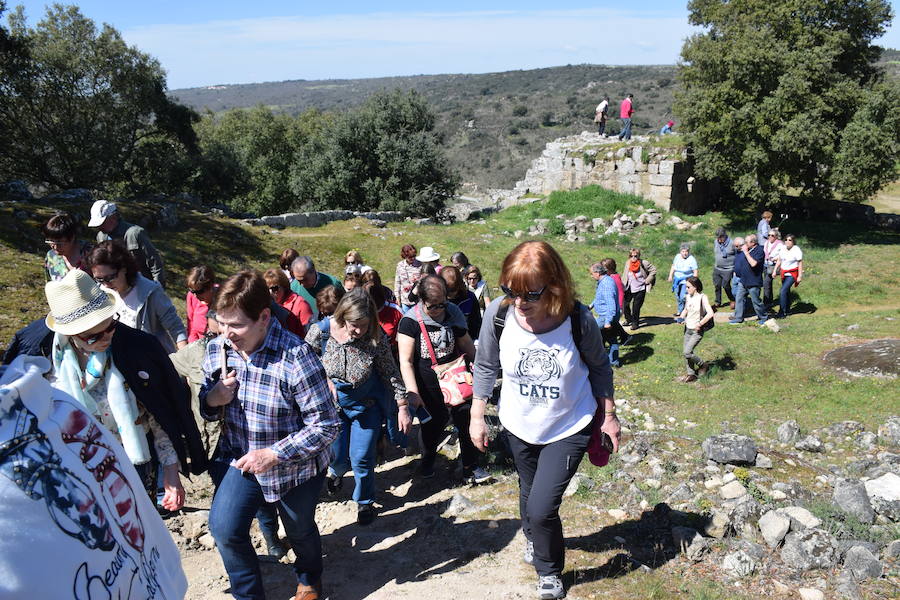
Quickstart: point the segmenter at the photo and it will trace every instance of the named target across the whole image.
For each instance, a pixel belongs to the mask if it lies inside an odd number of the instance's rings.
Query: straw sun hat
[[[52,331],[69,336],[85,332],[96,326],[116,314],[114,295],[103,291],[97,283],[86,272],[79,269],[73,269],[61,280],[48,282],[45,286],[45,293],[51,310],[45,320],[46,324]]]

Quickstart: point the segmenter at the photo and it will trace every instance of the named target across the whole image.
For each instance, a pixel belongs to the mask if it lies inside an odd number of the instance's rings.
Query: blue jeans
[[[254,476],[242,472],[229,465],[214,495],[209,517],[209,529],[214,538],[230,580],[232,595],[238,600],[265,600],[265,595],[257,555],[252,545],[249,532],[251,523],[259,508],[265,501],[259,484]],[[284,493],[277,504],[283,520],[288,539],[297,557],[293,566],[298,583],[315,586],[320,580],[323,570],[321,540],[314,516],[325,475],[324,471]]]
[[[675,292],[675,296],[677,303],[677,311],[679,315],[681,314],[684,309],[686,300],[686,282],[682,282],[682,283],[678,285]]]
[[[789,274],[788,276],[784,278],[780,292],[780,309],[779,314],[786,317],[789,313],[790,303],[790,290],[796,280]]]
[[[408,435],[399,430],[398,415],[397,405],[391,406],[395,401],[393,393],[385,393],[380,401],[384,417],[385,428],[389,441],[396,447],[404,449],[408,447]]]
[[[619,135],[619,139],[629,140],[631,139],[632,119],[630,118],[623,118],[622,121],[623,123],[623,127]]]
[[[355,481],[353,500],[360,504],[370,504],[374,502],[375,488],[376,443],[382,432],[383,413],[378,402],[352,418],[348,418],[342,410],[340,414],[342,423],[340,435],[333,443],[335,458],[328,470],[329,474],[341,477],[352,468]]]
[[[601,323],[601,335],[603,340],[608,346],[608,357],[612,366],[620,366],[619,357],[619,353],[618,334],[614,326],[609,328],[604,328]],[[618,323],[618,314],[615,318],[614,323]]]
[[[760,296],[761,294],[761,286],[755,286],[753,287],[745,288],[745,295],[749,292],[754,311],[760,324],[764,323],[767,319],[767,314],[765,306]]]

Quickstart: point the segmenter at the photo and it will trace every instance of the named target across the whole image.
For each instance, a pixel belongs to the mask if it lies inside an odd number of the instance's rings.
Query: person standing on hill
[[[745,302],[748,295],[751,299],[754,310],[758,318],[758,324],[763,325],[767,319],[765,308],[760,296],[763,283],[762,274],[764,267],[764,249],[758,245],[756,234],[749,234],[744,244],[735,259],[734,272],[740,279],[741,284],[737,295],[735,313],[728,323],[735,324],[743,322]]]
[[[605,136],[605,129],[608,116],[609,104],[609,98],[607,95],[598,105],[596,108],[594,122],[598,124],[598,135],[602,137]]]
[[[317,316],[317,308],[315,302],[316,295],[324,288],[331,286],[343,288],[342,282],[331,275],[317,271],[311,256],[299,256],[291,263],[291,271],[293,279],[290,284],[291,290],[305,299],[310,306],[314,320]]]
[[[622,129],[618,137],[619,141],[631,139],[632,117],[634,111],[633,106],[633,94],[628,94],[626,98],[620,103],[620,117],[623,123]]]
[[[655,283],[656,267],[647,260],[642,260],[640,248],[631,248],[628,260],[625,265],[624,316],[632,331],[636,330],[639,326],[641,309],[647,293],[649,293]]]
[[[608,347],[608,358],[611,365],[616,367],[620,366],[618,356],[619,350],[618,335],[613,325],[619,321],[620,311],[618,301],[618,295],[615,283],[608,273],[607,269],[600,261],[591,265],[591,275],[597,283],[594,300],[591,305],[596,315],[595,319],[599,328],[604,342]]]
[[[123,240],[128,251],[134,258],[141,274],[145,277],[155,281],[165,288],[166,284],[166,276],[162,259],[145,231],[142,227],[128,223],[120,217],[115,203],[103,200],[97,200],[92,206],[88,227],[99,228],[96,238],[98,243],[110,240]]]
[[[722,306],[722,290],[724,290],[733,309],[735,297],[731,289],[731,282],[734,271],[734,263],[736,252],[733,242],[723,227],[719,227],[716,231],[716,236],[714,242],[714,268],[712,278],[715,290],[715,302],[716,306]]]

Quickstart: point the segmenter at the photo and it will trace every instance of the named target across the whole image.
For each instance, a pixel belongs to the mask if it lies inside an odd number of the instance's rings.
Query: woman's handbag
[[[613,449],[612,441],[608,434],[602,431],[603,418],[602,413],[598,410],[592,423],[592,428],[587,450],[589,460],[594,466],[602,467],[607,465]]]
[[[426,329],[419,307],[416,306],[417,319],[421,329],[421,334],[427,345],[432,363],[432,369],[436,374],[445,404],[449,406],[460,406],[473,398],[473,377],[463,353],[456,359],[446,364],[438,364],[431,340]]]

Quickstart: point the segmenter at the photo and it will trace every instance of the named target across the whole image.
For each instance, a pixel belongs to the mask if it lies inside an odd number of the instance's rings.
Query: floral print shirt
[[[71,270],[64,256],[52,249],[47,252],[44,263],[44,267],[49,281],[57,281],[62,279]],[[79,251],[80,261],[72,267],[75,268],[80,268],[87,271],[87,257],[92,247],[91,244],[85,241],[81,241]]]

